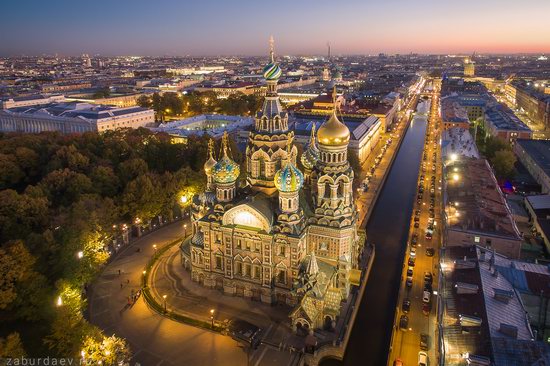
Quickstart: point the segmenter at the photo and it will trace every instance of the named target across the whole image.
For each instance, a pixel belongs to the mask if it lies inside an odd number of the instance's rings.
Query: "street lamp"
[[[182,204],[186,204],[188,200],[188,197],[186,195],[182,195],[184,196],[181,196],[180,200]]]
[[[84,251],[80,251],[77,253],[77,257],[80,259],[82,259],[84,255],[83,252]]]
[[[210,310],[211,318],[211,326],[213,330],[214,327],[214,314],[215,310],[213,309]]]
[[[153,246],[155,254],[156,254],[157,250],[157,246],[155,243]]]
[[[167,295],[163,295],[164,307],[164,312],[165,312],[167,311],[166,302]]]
[[[58,306],[58,307],[63,305],[63,302],[61,297],[60,295],[57,299],[56,305]]]
[[[188,236],[186,235],[187,229],[187,224],[184,224],[184,237]]]

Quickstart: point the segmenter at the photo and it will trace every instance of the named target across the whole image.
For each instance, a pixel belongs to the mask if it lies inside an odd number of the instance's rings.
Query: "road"
[[[397,301],[397,291],[400,281],[401,269],[408,232],[409,217],[414,201],[418,168],[420,162],[425,131],[425,123],[410,124],[395,158],[366,227],[367,240],[376,246],[376,255],[360,306],[343,362],[346,365],[384,365],[387,359],[394,314],[393,310]],[[323,360],[321,365],[339,365],[343,363],[335,360]],[[414,98],[411,107],[415,109]]]
[[[136,291],[140,288],[143,268],[154,252],[153,245],[156,244],[158,248],[174,240],[184,236],[184,223],[179,221],[149,234],[131,244],[116,256],[114,260],[108,264],[96,281],[92,284],[89,296],[89,318],[92,323],[98,326],[108,334],[115,334],[126,339],[129,343],[134,356],[133,361],[145,366],[154,365],[246,365],[247,355],[240,344],[229,337],[187,325],[167,319],[150,310],[141,297],[132,308],[124,309],[132,290]],[[142,249],[138,253],[137,248]]]
[[[433,365],[437,358],[436,352],[437,328],[436,293],[430,297],[432,306],[428,316],[423,313],[424,274],[428,272],[432,273],[433,279],[432,289],[437,289],[437,268],[439,248],[441,241],[441,205],[442,185],[441,181],[442,175],[441,153],[439,144],[440,136],[439,121],[437,115],[439,93],[433,91],[431,109],[424,151],[426,158],[422,163],[422,167],[419,173],[418,187],[422,186],[424,190],[421,200],[417,201],[414,206],[413,212],[418,212],[419,228],[414,227],[414,215],[411,216],[410,233],[407,249],[408,253],[405,257],[403,265],[403,272],[393,331],[391,351],[388,360],[388,365],[392,365],[395,359],[401,359],[405,365],[417,364],[420,347],[420,334],[428,334],[428,355]],[[413,270],[413,283],[410,290],[406,285],[408,261],[411,256],[411,238],[416,234],[418,238],[418,243],[416,248],[415,263]],[[425,235],[428,226],[432,176],[434,176],[434,216],[435,228],[433,238],[429,241]],[[410,309],[408,313],[408,329],[404,330],[399,329],[400,316],[405,315],[402,305],[405,298],[411,302]],[[426,247],[434,248],[434,255],[429,257],[426,253]],[[424,181],[420,180],[420,175],[424,175]],[[433,172],[433,165],[437,168]]]

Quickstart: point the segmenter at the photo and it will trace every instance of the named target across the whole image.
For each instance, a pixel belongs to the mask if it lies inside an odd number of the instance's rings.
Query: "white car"
[[[430,303],[431,295],[432,294],[428,291],[423,291],[423,299],[422,297],[423,302],[427,304]]]
[[[428,364],[428,356],[426,352],[421,351],[418,355],[418,365],[421,366],[427,366]]]

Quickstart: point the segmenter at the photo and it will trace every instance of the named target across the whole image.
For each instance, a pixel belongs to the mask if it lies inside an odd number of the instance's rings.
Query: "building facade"
[[[182,243],[181,250],[185,266],[191,273],[192,279],[207,287],[220,289],[225,295],[242,296],[268,303],[286,304],[295,307],[290,314],[292,325],[298,330],[309,330],[322,327],[334,327],[341,303],[350,293],[349,274],[357,265],[360,248],[356,225],[356,214],[352,192],[353,172],[347,160],[347,148],[350,137],[349,129],[337,119],[335,107],[331,116],[312,137],[312,141],[300,159],[308,166],[307,179],[297,167],[297,149],[294,145],[294,132],[288,130],[288,116],[281,106],[277,92],[277,82],[282,72],[274,60],[272,49],[270,63],[264,68],[267,90],[262,109],[255,118],[254,130],[250,132],[246,152],[246,183],[239,185],[240,166],[232,160],[228,145],[228,136],[224,134],[219,160],[215,159],[212,144],[205,167],[207,183],[205,192],[194,197],[192,213],[193,235]]]
[[[0,132],[39,133],[45,131],[58,131],[62,133],[80,133],[90,131],[101,132],[121,128],[133,128],[144,127],[154,122],[154,110],[138,107],[122,108],[94,105],[83,103],[72,102],[70,103],[55,103],[30,107],[21,107],[0,111]]]

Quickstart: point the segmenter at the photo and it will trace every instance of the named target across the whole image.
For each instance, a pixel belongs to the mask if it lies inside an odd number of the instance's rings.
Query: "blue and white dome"
[[[283,168],[276,172],[274,179],[274,183],[277,189],[282,192],[295,192],[299,190],[303,185],[304,181],[304,177],[302,172],[293,164],[289,161]]]

